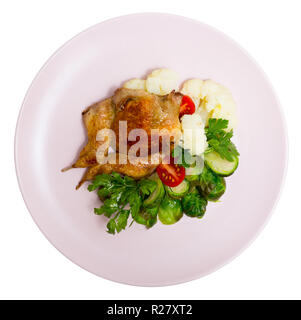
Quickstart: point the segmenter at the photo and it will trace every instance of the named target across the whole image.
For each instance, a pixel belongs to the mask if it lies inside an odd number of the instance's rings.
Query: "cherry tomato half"
[[[184,95],[182,99],[182,101],[180,107],[180,112],[179,116],[180,118],[185,114],[193,114],[195,111],[195,105],[193,101],[189,96],[185,95]]]
[[[172,160],[170,164],[165,164],[161,163],[157,168],[157,173],[159,177],[163,183],[164,184],[170,187],[175,187],[181,183],[184,180],[185,176],[185,168],[176,164],[175,165],[173,161]]]

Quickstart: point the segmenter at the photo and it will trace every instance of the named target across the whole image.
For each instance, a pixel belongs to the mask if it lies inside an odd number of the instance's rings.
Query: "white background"
[[[301,227],[300,190],[301,154],[300,150],[301,114],[301,43],[300,39],[301,25],[301,4],[299,0],[243,0],[209,0],[205,1],[175,0],[104,0],[44,0],[8,1],[0,0],[0,74],[1,130],[0,239],[0,299],[188,299],[301,299]],[[14,167],[13,143],[16,121],[23,98],[33,78],[43,64],[54,51],[73,36],[92,25],[109,18],[125,14],[148,11],[174,13],[193,18],[209,24],[221,30],[238,42],[258,61],[268,75],[278,94],[286,116],[289,133],[290,158],[287,178],[281,198],[269,224],[251,246],[231,263],[209,276],[189,283],[164,288],[141,288],[118,284],[97,277],[83,270],[60,254],[43,236],[27,211],[18,188]],[[186,45],[184,40],[178,45]]]

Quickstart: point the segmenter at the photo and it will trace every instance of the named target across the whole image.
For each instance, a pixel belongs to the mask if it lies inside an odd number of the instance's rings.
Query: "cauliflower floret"
[[[203,80],[199,79],[191,79],[186,81],[185,81],[182,87],[181,92],[182,94],[187,95],[192,99],[196,107],[196,109],[198,108],[201,100],[201,88],[203,84]],[[207,115],[207,113],[205,117],[206,119]]]
[[[230,91],[225,87],[211,80],[207,80],[203,81],[199,79],[193,79],[185,82],[182,88],[182,93],[189,95],[194,101],[197,108],[196,113],[199,114],[204,122],[207,123],[209,118],[223,118],[229,120],[228,130],[235,128],[237,123],[236,112],[236,107],[235,102]],[[198,102],[195,102],[196,98]]]
[[[231,111],[235,111],[235,103],[231,94],[229,90],[225,87],[211,80],[204,80],[201,89],[201,93],[200,98],[206,100],[204,106],[208,112],[212,111],[214,109],[219,105],[224,109],[231,112]]]
[[[181,118],[182,132],[183,147],[190,150],[191,155],[202,155],[207,147],[207,143],[206,136],[204,128],[204,122],[199,114],[195,113],[191,115],[185,115]]]
[[[156,69],[158,70],[154,70],[150,75],[149,74],[146,80],[146,88],[148,92],[153,93],[159,95],[165,95],[169,93],[174,90],[178,90],[178,75],[175,71],[168,69]]]
[[[130,89],[141,89],[146,90],[146,81],[142,79],[132,79],[127,81],[123,84],[124,89],[125,88]]]
[[[200,99],[201,97],[201,88],[203,85],[203,83],[204,81],[200,79],[192,79],[185,81],[182,87],[181,92],[185,95],[187,95],[191,97],[191,98],[195,98]]]
[[[237,127],[237,121],[238,123],[237,117],[235,111],[229,111],[224,108],[223,108],[217,107],[219,108],[215,108],[211,115],[211,118],[218,118],[225,119],[229,121],[228,125],[227,130],[228,131]]]

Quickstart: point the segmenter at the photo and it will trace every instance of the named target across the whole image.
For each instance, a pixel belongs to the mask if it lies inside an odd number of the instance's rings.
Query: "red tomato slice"
[[[180,118],[185,114],[193,114],[195,111],[195,105],[193,101],[189,96],[185,95],[184,95],[182,99],[181,105],[180,108],[180,112],[179,116]]]
[[[157,173],[159,177],[163,183],[164,184],[170,187],[175,187],[181,183],[184,180],[185,176],[185,168],[176,164],[175,165],[172,160],[171,162],[173,163],[167,164],[165,164],[161,163],[157,168]]]

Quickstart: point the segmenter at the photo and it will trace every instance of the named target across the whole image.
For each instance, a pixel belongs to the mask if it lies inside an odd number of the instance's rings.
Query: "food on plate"
[[[233,141],[233,130],[237,123],[235,102],[229,90],[220,84],[211,80],[193,79],[185,81],[179,91],[178,74],[171,69],[156,69],[144,79],[132,79],[125,82],[122,88],[117,89],[113,96],[96,103],[84,110],[82,114],[88,140],[78,157],[72,168],[86,168],[86,172],[77,186],[78,189],[85,181],[90,181],[88,191],[96,191],[101,202],[100,207],[94,209],[95,214],[106,216],[109,220],[106,227],[109,234],[119,233],[134,222],[151,228],[159,221],[165,225],[171,225],[179,221],[185,215],[193,218],[202,218],[206,211],[208,201],[217,202],[227,190],[225,178],[233,174],[239,165],[239,153]]]
[[[140,79],[138,79],[134,78],[136,79],[131,79],[127,81],[123,84],[123,87],[129,89],[138,89],[146,90],[146,80]]]
[[[205,131],[205,126],[200,115],[195,113],[190,115],[186,114],[182,117],[181,122],[183,134],[183,145],[184,149],[188,149],[192,155],[202,155],[207,147],[207,141]]]
[[[166,191],[170,197],[177,199],[181,199],[183,197],[189,192],[190,184],[188,180],[186,179],[184,179],[181,183],[174,187],[171,187],[166,185],[165,187]]]
[[[204,197],[206,199],[212,201],[217,201],[224,193],[226,189],[226,186],[225,179],[214,172],[209,168],[205,166],[199,178],[200,182],[198,187],[201,193]]]
[[[232,161],[228,161],[227,159],[221,157],[217,152],[213,151],[206,153],[205,156],[205,162],[208,167],[218,175],[226,177],[232,175],[236,169],[238,165],[239,160],[237,155],[234,156]]]
[[[166,194],[165,196],[160,204],[158,212],[158,217],[161,222],[166,225],[174,224],[175,223],[181,219],[183,215],[183,212],[181,202],[179,199],[175,199],[170,197]]]
[[[200,114],[206,126],[210,118],[225,119],[229,121],[228,126],[228,130],[235,129],[237,124],[236,109],[236,105],[231,93],[226,87],[214,81],[210,80],[191,79],[186,81],[183,85],[181,91],[185,95],[190,96],[195,103],[197,107],[196,113]]]
[[[204,215],[206,211],[207,201],[203,196],[203,195],[195,191],[195,192],[188,193],[188,194],[183,197],[182,202],[182,206],[187,216],[191,217],[202,218]]]
[[[185,168],[182,166],[176,163],[173,157],[171,157],[169,163],[161,163],[157,168],[157,173],[162,182],[167,186],[171,187],[175,187],[177,186],[184,180],[185,176]]]
[[[179,110],[183,94],[172,92],[164,96],[159,96],[152,94],[140,89],[131,89],[121,88],[116,91],[112,98],[106,99],[87,108],[82,114],[88,137],[88,141],[86,145],[80,153],[78,160],[71,166],[74,168],[88,168],[86,173],[81,181],[79,182],[78,187],[87,180],[91,180],[96,174],[103,173],[119,172],[126,175],[136,178],[141,178],[150,174],[157,168],[149,162],[145,163],[138,161],[134,164],[128,162],[124,163],[120,163],[119,153],[126,153],[135,142],[127,141],[126,146],[126,150],[120,150],[119,144],[120,128],[120,122],[126,121],[127,125],[124,134],[128,136],[132,130],[139,129],[143,129],[146,133],[144,144],[150,142],[151,129],[155,129],[159,130],[164,129],[166,138],[172,137],[177,140],[179,137],[172,136],[173,132],[180,132]],[[116,148],[115,152],[110,154],[108,158],[116,158],[116,162],[109,161],[104,164],[100,164],[97,160],[97,151],[100,146],[103,145],[103,141],[98,141],[97,136],[98,132],[103,129],[110,129],[115,133],[116,139]],[[103,154],[108,155],[109,144],[104,151],[103,149]],[[109,141],[108,136],[104,140]],[[151,149],[151,143],[148,148]],[[165,140],[163,135],[162,140]]]
[[[141,90],[135,90],[122,88],[117,90],[112,98],[112,102],[115,112],[112,124],[112,128],[116,135],[117,149],[119,151],[119,135],[120,121],[127,121],[127,135],[129,135],[132,130],[143,129],[147,134],[145,143],[149,142],[149,150],[151,147],[151,130],[157,129],[158,130],[164,129],[166,131],[166,135],[171,136],[176,129],[180,130],[179,109],[183,95],[173,91],[166,95],[160,96]],[[128,141],[127,143],[129,147],[135,143]]]
[[[194,114],[195,110],[195,104],[191,98],[189,96],[185,95],[184,95],[182,99],[181,105],[180,108],[180,112],[179,116],[180,118],[184,115],[190,115]]]
[[[146,81],[146,90],[151,93],[153,93],[159,95],[165,95],[173,91],[174,90],[178,90],[178,80],[179,78],[177,73],[172,70],[168,69],[157,69],[152,72],[147,76]]]

